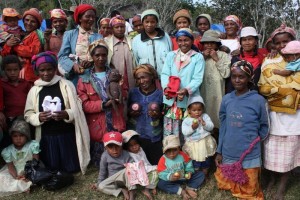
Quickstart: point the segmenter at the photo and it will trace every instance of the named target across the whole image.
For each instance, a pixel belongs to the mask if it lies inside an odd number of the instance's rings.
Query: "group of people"
[[[111,17],[98,20],[98,33],[93,30],[97,14],[95,8],[87,3],[75,7],[73,14],[76,27],[67,31],[68,17],[62,9],[50,10],[52,28],[42,33],[39,28],[43,19],[37,8],[31,8],[20,15],[14,8],[4,8],[2,18],[5,23],[0,27],[1,63],[2,74],[0,89],[0,117],[2,157],[6,164],[0,171],[1,180],[0,197],[28,191],[32,183],[24,177],[25,162],[34,158],[41,160],[48,170],[85,174],[90,163],[100,168],[98,182],[91,187],[107,194],[117,196],[122,193],[125,199],[134,199],[138,184],[143,186],[143,194],[150,200],[157,193],[156,188],[171,194],[181,195],[183,199],[197,199],[197,191],[209,175],[209,169],[215,164],[217,169],[214,174],[219,189],[230,190],[233,196],[242,199],[264,199],[260,179],[263,168],[280,176],[276,199],[283,199],[289,175],[293,169],[300,166],[300,114],[299,110],[300,92],[300,42],[296,40],[296,31],[283,24],[272,33],[264,48],[257,47],[260,36],[253,27],[242,27],[242,22],[236,15],[224,17],[225,34],[211,30],[212,18],[207,14],[200,14],[195,21],[196,33],[189,28],[193,23],[189,10],[181,9],[174,14],[173,21],[176,30],[170,35],[159,26],[160,15],[152,8],[132,17],[132,26],[116,11],[112,12]],[[276,176],[271,175],[267,190],[273,189]],[[21,29],[16,22],[23,19],[25,30]]]

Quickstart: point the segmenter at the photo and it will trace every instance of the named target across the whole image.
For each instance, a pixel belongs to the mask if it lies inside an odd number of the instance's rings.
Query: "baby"
[[[300,41],[291,41],[281,50],[281,54],[286,62],[288,62],[288,63],[285,70],[274,69],[273,72],[274,74],[282,76],[290,76],[292,73],[300,71]]]

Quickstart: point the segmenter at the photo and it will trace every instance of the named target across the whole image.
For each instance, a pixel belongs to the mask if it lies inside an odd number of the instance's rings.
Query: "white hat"
[[[165,137],[163,141],[163,153],[164,153],[169,149],[180,147],[180,144],[179,137],[174,135],[169,135]]]
[[[202,103],[205,107],[205,105],[204,101],[202,97],[198,95],[199,96],[192,96],[188,99],[187,106],[188,107],[192,104],[197,102]]]
[[[261,35],[257,33],[256,29],[253,27],[244,27],[243,29],[242,27],[240,34],[240,38],[251,36],[258,37],[260,40],[261,36]]]
[[[128,130],[122,133],[123,143],[125,143],[129,142],[129,141],[133,136],[138,135],[139,135],[136,131],[132,130]]]

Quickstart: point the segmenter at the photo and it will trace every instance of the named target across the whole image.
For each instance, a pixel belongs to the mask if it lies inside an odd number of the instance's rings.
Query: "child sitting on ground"
[[[286,62],[288,62],[288,63],[285,70],[274,69],[273,72],[274,74],[282,76],[290,76],[292,73],[300,71],[300,41],[296,41],[296,40],[288,43],[280,52]]]
[[[122,190],[125,200],[133,200],[135,197],[135,186],[130,185],[125,177],[125,168],[124,164],[133,162],[134,161],[131,157],[128,152],[122,149],[122,137],[121,133],[117,132],[111,132],[104,134],[103,139],[104,146],[106,150],[102,154],[100,162],[100,168],[98,181],[97,185],[92,186],[93,189],[98,189],[105,194],[114,195],[116,198]]]
[[[207,178],[208,175],[208,170],[210,166],[211,160],[211,156],[215,155],[217,145],[215,139],[211,135],[209,131],[213,130],[214,125],[212,121],[208,115],[204,111],[204,104],[203,100],[201,96],[193,96],[195,97],[190,97],[188,102],[187,109],[189,115],[184,120],[182,124],[182,132],[185,139],[185,143],[183,147],[183,151],[187,153],[193,161],[193,165],[196,171],[201,169]]]
[[[29,125],[23,120],[16,120],[13,124],[9,131],[12,139],[13,144],[4,149],[1,154],[6,164],[0,171],[0,178],[1,182],[0,187],[0,197],[16,194],[24,192],[29,191],[32,182],[25,179],[24,174],[24,168],[27,161],[34,159],[39,159],[38,155],[40,151],[38,142],[30,139],[30,132]]]
[[[149,181],[149,185],[145,186],[144,190],[143,191],[144,195],[150,200],[154,199],[153,198],[150,193],[149,190],[150,188],[155,196],[156,192],[156,187],[158,180],[157,170],[156,172],[157,166],[155,165],[156,166],[151,165],[147,158],[145,153],[139,143],[139,135],[136,131],[130,130],[129,130],[122,133],[123,141],[123,148],[128,151],[130,155],[134,160],[134,162],[144,161],[143,162],[148,176]]]
[[[196,199],[197,197],[197,190],[203,182],[205,177],[202,171],[197,171],[195,172],[192,164],[192,160],[184,152],[180,151],[180,145],[179,138],[174,135],[169,135],[164,138],[163,143],[163,152],[164,154],[159,161],[157,168],[158,173],[159,177],[158,188],[168,193],[181,195],[184,200],[187,200],[191,198]],[[180,186],[184,183],[186,183],[186,187],[185,189]]]

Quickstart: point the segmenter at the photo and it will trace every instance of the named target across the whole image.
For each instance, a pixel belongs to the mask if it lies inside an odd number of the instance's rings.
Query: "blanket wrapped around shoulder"
[[[274,74],[273,71],[275,69],[284,70],[287,64],[281,56],[277,55],[274,59],[265,59],[262,65],[261,69],[262,73],[258,84],[259,88],[259,92],[266,97],[271,110],[277,112],[281,112],[291,114],[295,114],[299,104],[300,96],[300,72],[296,72],[291,75],[286,77]]]

